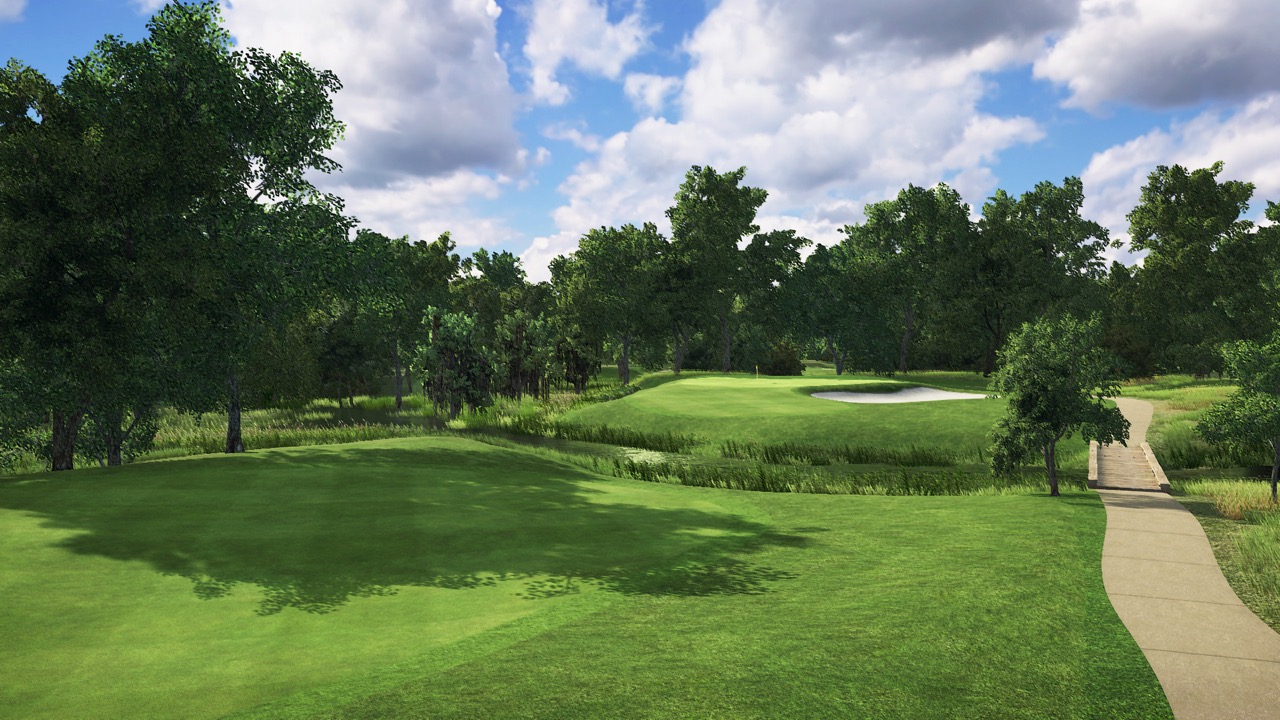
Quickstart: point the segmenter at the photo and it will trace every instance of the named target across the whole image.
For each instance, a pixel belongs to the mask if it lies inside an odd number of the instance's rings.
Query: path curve
[[[1098,490],[1108,515],[1102,562],[1104,584],[1113,607],[1146,656],[1162,686],[1177,720],[1280,720],[1280,636],[1242,604],[1225,579],[1199,521],[1178,502],[1164,493],[1115,490]],[[1122,398],[1116,402],[1131,424],[1131,444],[1143,443],[1152,413],[1150,402]],[[1124,473],[1123,468],[1102,466],[1099,470],[1105,485],[1107,473]]]

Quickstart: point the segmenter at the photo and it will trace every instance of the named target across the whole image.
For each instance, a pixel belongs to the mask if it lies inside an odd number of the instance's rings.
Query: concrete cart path
[[[1162,686],[1177,720],[1280,720],[1280,636],[1243,605],[1223,576],[1206,536],[1196,518],[1174,499],[1164,493],[1099,489],[1108,516],[1102,563],[1104,584],[1114,608],[1146,656]],[[1129,399],[1119,406],[1132,423],[1130,444],[1142,443],[1151,415],[1150,404]],[[1107,474],[1125,471],[1122,466],[1099,463],[1101,484],[1108,485],[1124,478],[1107,478]]]

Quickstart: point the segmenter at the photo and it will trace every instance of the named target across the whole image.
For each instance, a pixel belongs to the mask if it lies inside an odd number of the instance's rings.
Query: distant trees
[[[882,289],[892,297],[900,312],[898,329],[899,341],[897,368],[900,373],[908,371],[910,351],[925,314],[941,305],[936,301],[946,293],[950,279],[949,270],[963,257],[956,253],[969,245],[968,237],[973,231],[969,218],[969,206],[962,201],[958,193],[943,183],[929,190],[911,184],[894,199],[868,205],[864,210],[867,219],[863,224],[844,226],[843,231],[854,255],[881,266]]]
[[[1056,452],[1058,442],[1079,432],[1084,439],[1107,443],[1127,440],[1129,424],[1118,408],[1106,405],[1106,398],[1119,395],[1119,378],[1115,373],[1114,359],[1098,345],[1100,329],[1096,320],[1081,321],[1067,315],[1055,320],[1047,319],[1025,324],[1011,336],[1000,354],[1000,368],[991,380],[991,389],[1007,401],[1007,414],[996,423],[991,464],[994,472],[1005,474],[1038,456],[1044,462],[1052,495],[1059,495]]]
[[[655,343],[663,335],[668,324],[668,313],[661,300],[662,280],[662,260],[668,244],[652,223],[640,227],[628,225],[619,228],[602,227],[588,232],[561,272],[564,302],[576,309],[579,324],[588,334],[601,339],[607,338],[617,347],[617,361],[620,379],[624,385],[630,382],[631,352],[636,343]]]

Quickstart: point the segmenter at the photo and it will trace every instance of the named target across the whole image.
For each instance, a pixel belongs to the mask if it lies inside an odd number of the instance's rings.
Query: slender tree
[[[996,473],[1009,474],[1019,466],[1039,456],[1047,471],[1051,495],[1059,495],[1056,452],[1058,442],[1079,432],[1084,439],[1107,443],[1127,440],[1129,424],[1117,407],[1106,404],[1106,398],[1117,396],[1120,391],[1115,359],[1099,347],[1100,326],[1097,320],[1079,321],[1069,315],[1056,320],[1041,320],[1026,324],[1010,337],[1000,354],[1000,367],[991,381],[991,389],[1007,400],[1007,413],[995,425],[992,467]]]
[[[743,260],[739,245],[744,238],[760,230],[754,223],[756,213],[767,197],[766,190],[740,185],[746,173],[746,167],[722,174],[709,167],[692,166],[675,196],[675,203],[666,213],[672,224],[672,240],[666,263],[670,296],[668,306],[679,310],[671,312],[675,335],[677,373],[691,329],[702,321],[711,320],[718,324],[721,343],[722,371],[731,370],[731,316],[742,280]]]

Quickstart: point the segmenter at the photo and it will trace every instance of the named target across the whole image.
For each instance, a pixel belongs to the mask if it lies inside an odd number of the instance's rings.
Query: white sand
[[[924,387],[912,387],[888,393],[826,392],[813,393],[812,397],[851,403],[865,403],[869,404],[922,402],[948,400],[982,399],[988,396],[982,394],[964,393],[948,391]]]

